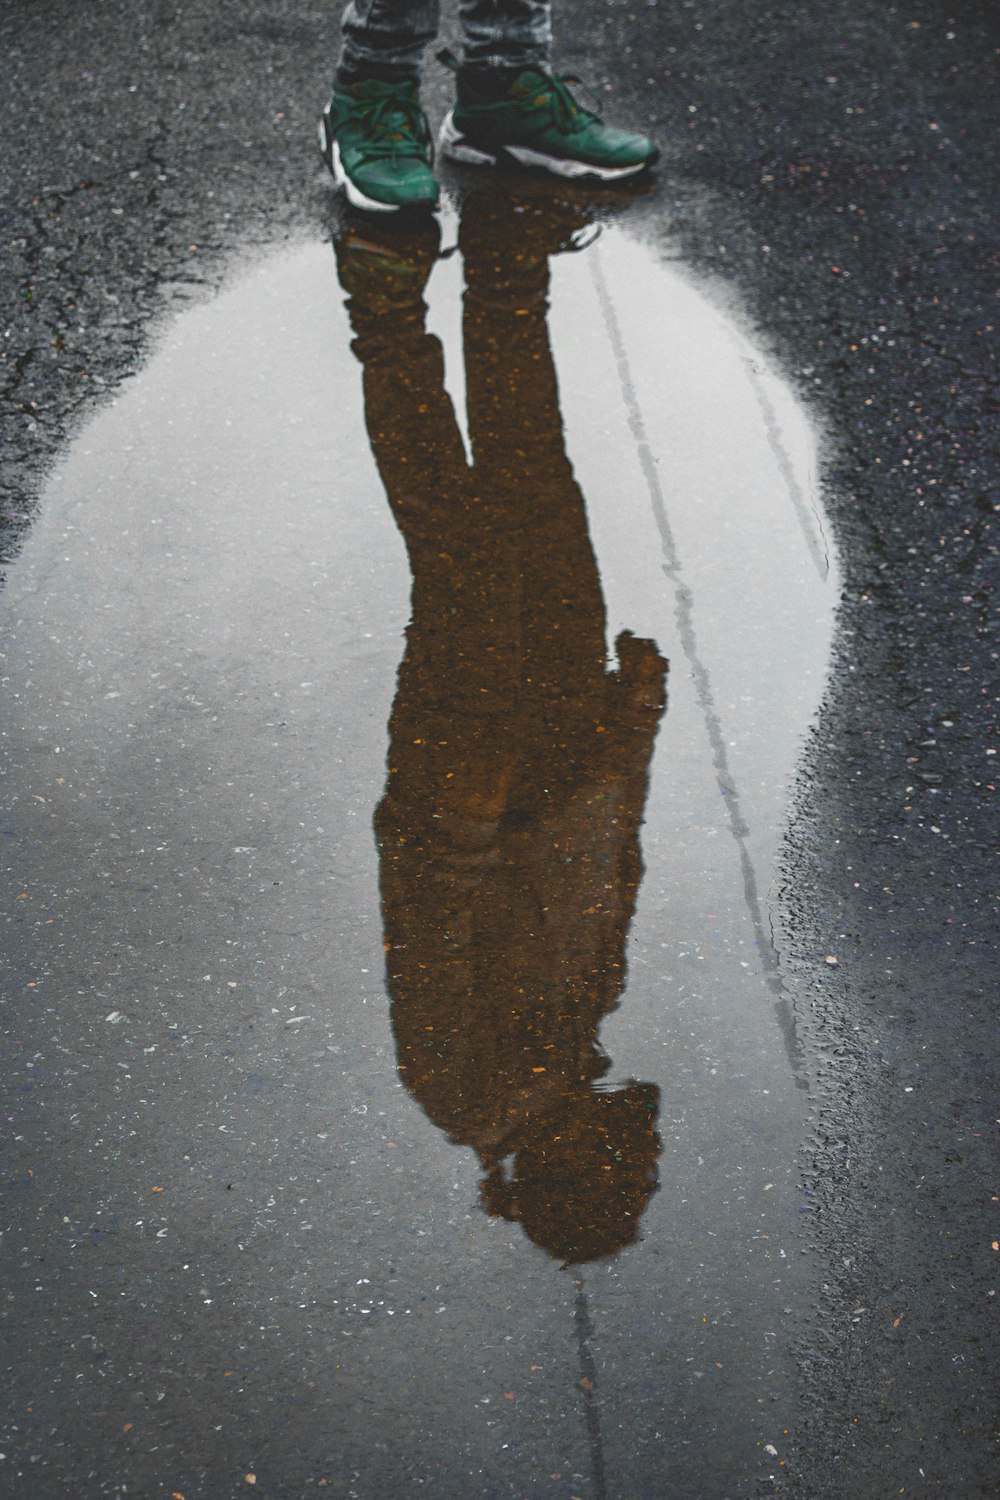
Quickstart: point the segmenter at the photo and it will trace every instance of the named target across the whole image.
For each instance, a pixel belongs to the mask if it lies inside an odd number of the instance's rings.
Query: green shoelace
[[[600,122],[600,116],[579,103],[570,92],[567,84],[582,87],[590,95],[590,91],[578,76],[570,74],[556,75],[538,75],[545,78],[545,91],[534,95],[534,102],[540,106],[545,102],[551,106],[554,121],[559,128],[571,131],[589,123]],[[526,90],[525,97],[531,97]]]
[[[427,152],[423,114],[419,101],[400,94],[389,93],[373,98],[356,98],[351,101],[351,116],[364,126],[366,133],[366,151],[371,156],[395,159],[399,157],[417,157],[425,161]]]

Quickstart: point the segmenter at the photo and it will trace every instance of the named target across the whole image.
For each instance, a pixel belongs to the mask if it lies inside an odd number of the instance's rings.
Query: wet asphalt
[[[773,690],[774,736],[808,733],[774,851],[775,1027],[694,994],[664,1023],[656,903],[677,914],[697,866],[679,863],[685,801],[713,795],[663,757],[706,703],[680,625],[662,692],[666,618],[598,508],[601,465],[573,458],[593,513],[589,543],[561,452],[550,390],[510,383],[531,397],[525,465],[554,499],[551,540],[500,554],[488,511],[462,530],[473,592],[537,574],[526,610],[541,661],[505,762],[508,646],[478,640],[476,600],[460,601],[443,632],[441,541],[405,512],[390,418],[378,425],[379,350],[343,252],[343,225],[313,146],[337,26],[325,7],[10,4],[4,15],[4,509],[13,622],[4,674],[22,695],[35,674],[78,753],[84,801],[49,808],[36,770],[54,744],[8,699],[5,1026],[5,1494],[267,1494],[656,1496],[996,1494],[996,771],[994,195],[996,27],[986,6],[745,7],[584,5],[561,29],[560,61],[598,87],[610,118],[646,122],[664,148],[654,191],[584,212],[607,222],[607,284],[620,231],[663,266],[683,268],[781,376],[818,433],[823,517],[834,539],[841,597],[826,691]],[[396,1064],[450,1017],[446,985],[423,1016],[419,975],[448,970],[416,893],[432,884],[456,912],[491,838],[517,883],[558,830],[620,873],[571,1052],[580,1103],[567,1128],[597,1140],[615,1113],[635,1169],[620,1193],[640,1229],[587,1210],[573,1228],[539,1188],[530,1135],[520,1137],[521,1207],[500,1154],[518,1110],[550,1120],[533,1049],[565,1047],[544,1008],[534,1013],[500,1093],[467,1118],[428,1063],[397,1089]],[[286,372],[283,436],[266,473],[274,508],[239,510],[258,477],[222,444],[208,506],[152,455],[163,421],[197,421],[180,397],[234,326],[211,321],[219,290],[280,248],[290,284],[310,289]],[[793,589],[775,576],[771,643],[747,605],[747,692],[766,719],[769,678],[803,635]],[[744,1169],[772,1163],[773,1233],[788,1245],[785,1288],[749,1257]],[[129,719],[128,663],[148,663],[162,629],[179,668],[168,689],[185,711]],[[473,918],[489,970],[545,971],[530,925],[499,930],[486,903]],[[431,754],[393,758],[449,704],[469,733],[463,788]],[[467,269],[482,222],[510,199],[446,173]],[[196,666],[232,619],[270,627],[218,656],[222,727],[206,719]],[[695,1046],[733,1082],[714,1099],[711,1066],[658,1085],[651,1052],[703,1027]],[[351,558],[345,597],[280,638],[286,603],[328,582],[335,543]],[[429,461],[456,515],[476,499],[444,416]],[[764,989],[771,977],[749,899],[706,959],[724,990],[727,946],[747,945]],[[297,1041],[336,973],[346,974],[339,1018],[364,998],[356,1030]],[[159,347],[182,373],[127,409],[107,402]],[[609,1051],[616,1089],[595,1088],[597,1031],[622,991],[627,940],[632,976]],[[273,1203],[301,1174],[303,1210],[336,1185],[336,1220],[283,1222]],[[339,1352],[348,1268],[352,1316],[379,1319],[374,1352],[349,1362]],[[592,892],[562,881],[566,952],[581,954]],[[309,391],[326,358],[344,396],[321,441]],[[561,339],[553,315],[522,320],[532,378]],[[147,1114],[122,1101],[128,1038],[150,1070]],[[555,560],[572,557],[581,595],[571,628],[557,620]],[[300,889],[266,838],[305,819]],[[548,809],[547,764],[565,743],[581,747],[559,808]],[[295,293],[276,290],[245,357],[277,340]],[[441,385],[422,343],[411,366],[414,401],[437,411]],[[152,835],[192,833],[163,892]],[[586,430],[588,390],[562,381],[567,434]],[[182,1190],[185,1258],[164,1260],[177,1221],[155,1201]],[[472,318],[464,334],[467,381],[492,333]],[[187,353],[168,342],[182,312],[202,320]],[[409,570],[415,585],[406,672],[398,672]],[[65,502],[54,465],[84,435]],[[330,356],[309,312],[321,300],[339,342]],[[252,1005],[218,1019],[259,961]],[[357,1130],[376,1098],[388,1111],[378,1139]],[[442,864],[423,819],[455,826]],[[456,661],[493,654],[493,675],[463,676]],[[447,81],[433,69],[426,103],[443,114]],[[767,781],[734,752],[744,794]],[[313,450],[323,479],[284,471]],[[494,722],[469,716],[472,698],[497,699]],[[594,644],[606,626],[620,643],[612,661]],[[387,991],[369,968],[388,943]],[[745,839],[744,870],[772,857]],[[336,857],[314,843],[330,816]],[[726,636],[711,663],[721,693]],[[142,569],[160,546],[157,589]],[[380,590],[395,613],[380,637]]]

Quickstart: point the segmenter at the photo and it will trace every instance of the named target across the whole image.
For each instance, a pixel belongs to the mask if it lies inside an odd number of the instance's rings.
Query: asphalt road
[[[799,1497],[995,1496],[997,1207],[996,708],[995,127],[996,24],[988,6],[880,5],[585,4],[560,26],[560,61],[599,87],[614,118],[645,121],[665,148],[656,193],[629,206],[629,229],[682,261],[744,314],[822,430],[824,501],[838,544],[844,584],[831,681],[801,772],[783,856],[784,898],[775,919],[811,1067],[811,1127],[798,1165],[810,1207],[803,1232],[819,1300],[793,1334],[799,1403],[787,1461],[772,1490]],[[258,249],[328,236],[334,210],[315,155],[314,126],[335,50],[336,17],[318,5],[10,4],[0,24],[6,66],[3,93],[3,520],[12,577],[43,477],[90,411],[137,368],[177,311],[207,296]],[[6,1361],[21,1391],[31,1386],[30,1321],[11,1300]],[[10,1493],[43,1496],[64,1492],[35,1475]],[[434,70],[427,105],[442,113],[447,82]],[[14,964],[4,1005],[27,1004]],[[19,1183],[11,1181],[6,1221],[16,1223]]]

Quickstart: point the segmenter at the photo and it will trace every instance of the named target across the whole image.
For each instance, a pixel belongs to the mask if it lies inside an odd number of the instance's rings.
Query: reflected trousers
[[[437,37],[440,17],[440,0],[350,0],[342,16],[342,49],[335,82],[340,88],[365,79],[376,78],[394,82],[419,82],[425,47]],[[463,63],[474,71],[499,69],[518,72],[530,66],[547,70],[551,38],[550,0],[459,0],[458,13],[463,35]]]

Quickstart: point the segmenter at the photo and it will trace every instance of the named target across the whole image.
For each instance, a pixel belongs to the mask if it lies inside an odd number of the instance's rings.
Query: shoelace
[[[352,114],[366,125],[370,138],[365,144],[369,155],[395,159],[400,156],[416,156],[424,159],[427,147],[423,139],[424,129],[423,111],[418,101],[399,94],[388,94],[375,98],[361,98],[353,101]]]
[[[560,128],[571,129],[579,122],[586,123],[600,120],[600,116],[595,112],[580,104],[569,91],[568,84],[580,87],[597,103],[596,98],[578,76],[571,74],[549,75],[546,81],[546,90],[544,94],[536,95],[536,104],[546,98],[550,102],[556,123]]]

